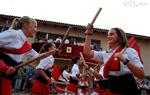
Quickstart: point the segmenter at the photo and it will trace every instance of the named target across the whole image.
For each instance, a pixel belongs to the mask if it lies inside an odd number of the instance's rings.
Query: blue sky
[[[150,0],[1,0],[0,13],[1,14],[11,15],[18,16],[29,16],[33,18],[41,19],[46,20],[60,22],[72,24],[84,25],[85,26],[89,23],[90,23],[93,18],[99,7],[102,7],[102,10],[95,23],[94,22],[94,27],[98,28],[109,29],[113,27],[119,27],[126,31],[124,32],[141,35],[148,36],[150,37],[150,27],[149,29],[150,21],[150,16],[149,12],[150,8]]]

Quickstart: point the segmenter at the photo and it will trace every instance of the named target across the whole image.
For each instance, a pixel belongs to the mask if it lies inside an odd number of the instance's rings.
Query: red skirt
[[[12,81],[2,77],[0,77],[0,95],[11,95],[12,86],[11,85]]]
[[[67,84],[67,91],[74,92],[72,93],[77,93],[78,88],[76,84]]]
[[[88,92],[88,89],[86,88],[82,88],[81,91],[84,95],[85,94]]]
[[[37,80],[35,80],[32,88],[32,95],[38,94],[41,95],[49,95],[50,93],[49,83],[47,84],[43,84],[41,83]]]
[[[58,89],[57,87],[57,91],[60,95],[61,94],[65,93],[65,88],[67,87],[63,86],[58,86],[57,84]]]

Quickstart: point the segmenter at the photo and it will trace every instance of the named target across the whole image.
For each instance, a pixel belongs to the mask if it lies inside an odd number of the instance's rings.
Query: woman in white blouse
[[[11,93],[11,78],[12,80],[13,76],[7,76],[12,74],[17,70],[13,67],[19,64],[22,60],[22,56],[23,54],[28,56],[30,57],[34,57],[38,55],[38,53],[34,50],[33,50],[31,46],[27,40],[27,37],[33,37],[37,31],[37,24],[36,20],[33,19],[27,16],[25,16],[21,18],[16,18],[14,19],[12,24],[10,28],[7,30],[0,33],[0,73],[5,76],[1,76],[0,79],[0,95],[10,95]]]
[[[129,95],[140,95],[140,93],[138,89],[137,88],[134,76],[138,78],[143,79],[144,77],[144,72],[143,65],[140,60],[140,59],[136,50],[132,48],[128,48],[122,53],[119,52],[123,51],[121,50],[127,46],[127,39],[125,34],[123,30],[119,28],[113,28],[108,32],[107,41],[109,46],[109,50],[107,51],[95,51],[90,49],[91,39],[91,35],[93,30],[92,25],[89,24],[87,29],[85,42],[84,47],[84,54],[88,56],[90,58],[94,58],[95,60],[102,61],[104,64],[100,71],[101,76],[108,79],[109,80],[108,83],[110,92],[114,94]],[[90,69],[90,70],[94,72],[94,70]],[[89,69],[89,67],[86,68]]]

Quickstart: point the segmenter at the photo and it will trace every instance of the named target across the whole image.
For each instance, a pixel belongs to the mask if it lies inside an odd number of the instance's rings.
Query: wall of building
[[[145,75],[148,76],[150,76],[150,71],[149,73],[150,66],[149,61],[150,63],[150,57],[149,59],[150,53],[150,41],[149,37],[145,38],[141,37],[143,36],[138,36],[138,38],[136,40],[139,45],[141,50],[141,54],[144,64]],[[65,26],[61,25],[57,25],[57,23],[53,24],[38,23],[38,30],[41,32],[45,32],[53,34],[64,35],[68,28],[68,27],[64,25]],[[99,46],[101,46],[103,50],[107,50],[108,48],[107,41],[106,39],[107,33],[99,30],[100,31],[95,31],[93,35],[90,37],[93,39],[101,41],[101,45]],[[73,28],[69,34],[69,36],[84,38],[85,38],[84,31],[85,33],[85,29],[81,29]],[[4,23],[4,18],[3,20],[0,16],[0,26],[2,27]],[[29,38],[29,40],[32,44],[34,41],[34,39],[33,38]]]
[[[149,72],[150,68],[150,57],[149,59],[150,55],[150,40],[144,39],[136,39],[137,42],[140,47],[141,52],[141,56],[143,61],[145,73],[145,76],[150,76],[150,70]]]

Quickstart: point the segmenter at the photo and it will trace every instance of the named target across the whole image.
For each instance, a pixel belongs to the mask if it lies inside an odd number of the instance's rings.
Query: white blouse
[[[41,62],[37,65],[36,69],[41,69],[46,70],[52,67],[53,67],[54,63],[54,59],[53,55],[51,55],[47,57],[39,61]]]
[[[65,69],[62,73],[63,74],[59,76],[58,80],[60,80],[64,82],[70,81],[69,80],[69,79],[71,75],[72,74],[68,73]]]
[[[131,64],[134,64],[139,67],[143,68],[143,64],[141,63],[140,59],[136,50],[132,48],[127,48],[123,54],[124,57],[130,60]],[[94,51],[94,59],[97,60],[102,60],[104,63],[105,65],[109,59],[115,51],[116,50],[111,50],[110,48],[109,52],[103,51]],[[113,75],[118,76],[123,75],[128,73],[132,73],[131,72],[126,65],[124,65],[121,61],[120,63],[120,71],[111,71],[110,70],[109,75]],[[102,68],[99,72],[102,76],[103,70],[103,66]]]
[[[11,29],[7,30],[3,32],[0,33],[0,48],[11,49],[18,49],[22,47],[23,45],[27,40],[26,36],[25,35],[22,30],[18,30]],[[13,59],[18,62],[21,62],[22,58],[22,54],[17,54],[5,53],[8,55]],[[29,51],[24,53],[25,56],[34,57],[40,55],[33,49],[32,49]]]
[[[76,64],[74,64],[71,70],[71,76],[76,77],[78,76],[76,75],[80,75],[80,73],[79,66]]]

